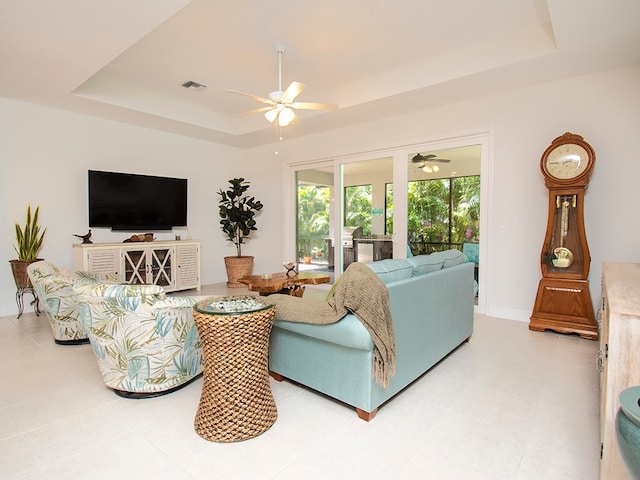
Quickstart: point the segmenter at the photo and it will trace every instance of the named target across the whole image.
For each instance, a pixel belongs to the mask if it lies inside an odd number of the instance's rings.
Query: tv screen
[[[187,226],[187,179],[88,170],[88,206],[90,227],[104,227],[116,230],[136,231],[143,230],[170,230],[173,226]]]

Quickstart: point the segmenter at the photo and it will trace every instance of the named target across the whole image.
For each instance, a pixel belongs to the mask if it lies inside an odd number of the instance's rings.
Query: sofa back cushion
[[[385,284],[394,281],[411,278],[413,270],[412,266],[406,259],[386,259],[377,261],[365,263],[369,268],[374,271]]]
[[[439,270],[443,267],[444,261],[444,257],[440,253],[442,252],[436,252],[429,255],[420,255],[409,258],[407,260],[412,266],[413,270],[412,272],[413,276],[417,276]]]
[[[465,256],[460,250],[455,249],[452,249],[441,252],[443,259],[444,259],[443,268],[447,268],[453,266],[459,265],[463,263],[467,262],[467,258]]]

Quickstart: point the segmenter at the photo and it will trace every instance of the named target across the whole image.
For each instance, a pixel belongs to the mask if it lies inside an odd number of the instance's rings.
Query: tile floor
[[[145,400],[121,399],[105,388],[89,346],[59,346],[54,344],[46,317],[28,313],[19,320],[12,316],[0,318],[0,362],[3,366],[0,393],[0,479],[217,479],[415,479],[460,480],[536,479],[589,480],[598,478],[599,460],[598,375],[593,364],[598,343],[562,334],[529,332],[526,323],[477,315],[473,338],[381,409],[370,424],[358,419],[353,409],[290,383],[271,381],[280,416],[271,429],[257,438],[234,444],[215,444],[202,439],[194,432],[193,421],[200,394],[202,379],[171,395]],[[226,294],[226,287],[210,286],[205,293]],[[235,288],[233,294],[245,293]]]

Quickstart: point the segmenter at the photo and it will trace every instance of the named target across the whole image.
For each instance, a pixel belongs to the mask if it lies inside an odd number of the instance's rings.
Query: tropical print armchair
[[[79,320],[77,295],[74,288],[78,286],[107,282],[116,283],[118,277],[114,275],[89,272],[82,272],[66,273],[50,262],[39,261],[29,265],[27,271],[45,313],[50,323],[53,333],[55,342],[63,345],[89,343],[88,338]]]
[[[81,298],[80,313],[83,326],[87,332],[105,384],[121,396],[134,398],[153,396],[171,392],[185,385],[202,373],[202,349],[200,339],[193,318],[193,306],[200,297],[167,297],[162,287],[154,285],[119,285],[97,284],[81,286],[76,289]]]

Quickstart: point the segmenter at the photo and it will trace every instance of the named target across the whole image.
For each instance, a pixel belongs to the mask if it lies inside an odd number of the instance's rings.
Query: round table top
[[[265,310],[275,305],[264,297],[250,296],[214,296],[198,302],[194,305],[194,309],[199,312],[204,314],[219,315],[234,315],[255,312]]]

